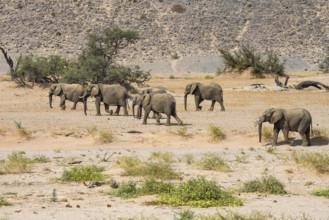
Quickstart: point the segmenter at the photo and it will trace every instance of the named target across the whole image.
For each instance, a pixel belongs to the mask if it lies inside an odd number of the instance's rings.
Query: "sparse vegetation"
[[[220,127],[213,124],[210,124],[208,127],[208,131],[210,136],[210,140],[214,142],[221,141],[219,140],[224,140],[226,137],[226,135],[223,128]]]
[[[329,185],[328,187],[321,189],[317,189],[312,192],[312,195],[325,197],[328,198],[329,198]]]
[[[195,212],[194,212],[189,209],[187,209],[180,211],[178,214],[178,216],[175,216],[174,219],[177,220],[191,220],[195,219],[196,215],[195,217]]]
[[[79,165],[81,166],[76,166],[72,167],[67,170],[64,170],[63,174],[62,175],[61,180],[67,182],[76,182],[85,181],[102,180],[106,179],[106,175],[102,174],[102,172],[104,169],[103,167],[99,167],[95,165]]]
[[[270,146],[266,147],[266,152],[270,154],[275,154],[276,150],[277,150],[276,146]]]
[[[156,152],[152,152],[149,158],[150,161],[154,161],[167,163],[171,163],[175,162],[173,153],[169,152],[162,152],[158,151]]]
[[[174,186],[172,183],[168,183],[161,181],[156,180],[152,178],[147,178],[149,179],[145,179],[141,185],[142,186],[138,186],[137,182],[133,181],[129,181],[120,183],[118,186],[118,188],[110,191],[110,195],[113,195],[118,197],[127,198],[134,198],[139,196],[150,195],[165,193],[169,192],[173,187]]]
[[[252,211],[251,213],[247,214],[242,214],[235,212],[230,212],[224,215],[219,212],[218,212],[213,215],[202,215],[197,219],[204,220],[268,220],[273,218],[273,216],[271,213],[267,213],[258,211]]]
[[[14,121],[17,128],[18,135],[22,138],[26,139],[27,140],[31,139],[32,137],[32,133],[31,131],[27,129],[22,126],[21,122]]]
[[[202,156],[202,158],[197,162],[197,166],[201,168],[207,170],[224,171],[230,171],[230,168],[223,158],[221,158],[218,154],[212,153],[207,153]]]
[[[124,169],[124,171],[121,175],[128,176],[141,176],[158,179],[175,179],[179,178],[179,174],[175,172],[170,163],[165,162],[161,161],[157,162],[149,161],[151,162],[142,162],[138,157],[134,156],[130,157],[122,157],[117,161],[117,165],[122,168]]]
[[[242,46],[238,51],[232,52],[223,49],[219,49],[219,51],[224,60],[225,68],[234,69],[241,71],[245,70],[252,67],[252,74],[258,77],[262,77],[267,74],[274,74],[280,76],[285,76],[284,69],[284,64],[280,62],[278,55],[277,55],[272,52],[267,52],[266,56],[259,53],[254,49],[248,46]]]
[[[242,192],[257,192],[261,193],[278,194],[285,194],[287,193],[284,188],[284,186],[278,179],[273,176],[263,176],[262,178],[258,178],[254,180],[248,181],[244,183],[242,188],[241,189]]]
[[[192,154],[188,154],[190,153],[186,154],[183,156],[183,160],[186,164],[190,165],[194,163],[195,161],[194,155]]]
[[[87,128],[87,133],[92,136],[96,143],[103,144],[109,143],[113,141],[114,137],[112,130],[108,128],[109,129],[99,129],[95,126],[92,126]]]
[[[13,154],[8,155],[7,159],[2,162],[0,162],[0,174],[10,174],[23,173],[30,172],[32,167],[31,164],[32,164],[32,160],[16,152],[11,153]]]
[[[178,126],[176,129],[176,133],[180,136],[187,138],[192,136],[192,135],[188,133],[188,127],[186,126]]]
[[[324,59],[319,65],[319,67],[318,65],[320,71],[324,73],[329,73],[329,50],[328,48],[327,53]]]
[[[165,204],[175,206],[181,206],[204,207],[209,207],[213,206],[217,207],[222,206],[240,206],[243,204],[241,200],[236,198],[230,193],[226,191],[216,184],[216,182],[207,180],[203,177],[196,177],[198,178],[193,178],[185,182],[180,183],[175,186],[170,192],[160,194],[158,201],[161,204]]]
[[[206,75],[204,78],[209,80],[214,78],[214,77],[210,75]]]
[[[329,173],[329,155],[323,152],[324,153],[314,152],[307,152],[307,153],[295,151],[292,154],[292,156],[294,160],[296,163],[308,168],[313,169],[317,172],[320,173]]]
[[[7,201],[5,197],[0,196],[0,207],[5,206],[10,206],[11,204]]]
[[[48,163],[52,161],[47,157],[43,155],[37,155],[33,157],[32,160],[33,163]]]
[[[262,132],[262,136],[263,138],[266,142],[270,142],[273,141],[273,137],[272,130],[268,127],[264,127]]]

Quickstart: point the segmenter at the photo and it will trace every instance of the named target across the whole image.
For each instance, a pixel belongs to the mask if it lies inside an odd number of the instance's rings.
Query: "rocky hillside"
[[[300,70],[316,68],[318,62],[322,60],[326,50],[329,46],[329,0],[323,0],[179,0],[175,1],[163,0],[35,0],[0,0],[0,8],[1,42],[10,52],[13,57],[23,54],[45,55],[56,54],[73,57],[79,53],[84,45],[86,33],[93,31],[98,31],[105,27],[112,27],[116,25],[123,29],[132,29],[138,31],[140,35],[140,40],[122,53],[118,62],[128,64],[137,64],[154,73],[165,73],[170,74],[181,73],[185,74],[197,72],[214,72],[222,65],[217,47],[233,49],[246,44],[250,45],[261,51],[272,50],[278,53],[286,62],[287,68]],[[5,68],[2,55],[0,70]]]

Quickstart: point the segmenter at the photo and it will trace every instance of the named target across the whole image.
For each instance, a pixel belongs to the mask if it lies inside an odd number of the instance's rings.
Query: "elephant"
[[[212,102],[211,106],[209,110],[209,111],[213,111],[215,103],[219,102],[221,106],[221,111],[225,111],[225,108],[223,102],[223,91],[220,85],[215,83],[206,84],[195,82],[197,83],[192,83],[187,85],[184,93],[184,106],[186,111],[187,103],[187,95],[189,94],[193,94],[195,98],[196,111],[200,111],[202,108],[199,104],[204,100],[211,100]]]
[[[128,116],[127,105],[127,100],[129,97],[128,93],[125,87],[116,84],[110,85],[103,84],[99,83],[101,84],[88,84],[85,88],[82,98],[83,98],[84,106],[84,112],[86,116],[87,114],[87,98],[90,96],[95,98],[96,111],[96,115],[99,116],[101,115],[100,110],[100,106],[101,102],[103,102],[105,107],[105,111],[111,114],[113,112],[109,111],[109,106],[117,106],[117,108],[114,114],[115,115],[119,115],[120,109],[120,107],[123,107],[125,116]]]
[[[64,110],[66,109],[65,102],[67,100],[71,101],[74,103],[72,109],[71,107],[71,111],[76,109],[77,102],[83,102],[83,99],[80,97],[82,96],[84,92],[84,88],[81,84],[76,84],[56,83],[58,84],[52,84],[49,90],[49,104],[50,108],[54,108],[52,106],[52,97],[53,95],[62,97],[61,98],[60,103],[60,107]]]
[[[292,145],[293,144],[292,140],[291,143],[288,138],[289,131],[298,131],[301,136],[303,142],[303,146],[311,146],[310,138],[310,134],[312,123],[312,118],[310,113],[306,110],[302,108],[288,109],[273,108],[269,108],[261,115],[257,122],[258,124],[259,142],[261,142],[262,132],[262,122],[269,122],[270,124],[274,124],[273,133],[273,145],[277,145],[278,133],[282,130],[285,140],[288,144]]]
[[[170,119],[172,115],[175,118],[179,125],[183,124],[182,120],[177,116],[176,109],[176,103],[175,99],[171,94],[165,93],[152,93],[150,94],[142,94],[136,97],[135,105],[133,105],[133,114],[135,117],[135,113],[134,108],[136,104],[138,108],[138,112],[139,116],[142,109],[143,108],[145,112],[143,119],[143,124],[147,124],[147,119],[150,112],[150,111],[154,111],[155,112],[156,120],[157,124],[160,124],[160,119],[159,114],[162,113],[166,114],[167,117],[166,126],[171,126]]]
[[[139,94],[149,94],[153,93],[151,94],[158,93],[166,93],[168,92],[164,89],[162,88],[151,87],[147,88],[139,92]],[[135,97],[134,98],[132,103],[133,109],[134,111],[134,107],[136,104],[138,96],[137,96]],[[138,111],[137,117],[136,118],[140,119],[142,115],[142,111]],[[155,113],[153,110],[153,114],[152,118],[154,119],[155,117]],[[159,114],[160,119],[161,118],[161,114]]]

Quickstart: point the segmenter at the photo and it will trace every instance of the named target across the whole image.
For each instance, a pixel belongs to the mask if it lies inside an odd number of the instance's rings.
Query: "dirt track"
[[[259,144],[257,138],[257,129],[253,126],[256,119],[266,108],[273,107],[291,108],[302,107],[310,111],[313,118],[313,128],[323,128],[329,130],[329,92],[316,90],[306,91],[278,91],[272,79],[230,79],[223,77],[206,80],[200,77],[192,77],[172,79],[156,77],[148,83],[152,86],[164,86],[174,94],[177,102],[178,114],[188,128],[189,139],[177,135],[177,122],[172,118],[173,126],[166,127],[162,118],[162,125],[156,125],[155,120],[149,119],[147,125],[142,125],[142,121],[128,116],[110,116],[102,109],[103,116],[95,116],[95,108],[91,98],[88,104],[88,116],[83,115],[82,104],[78,104],[76,112],[69,110],[73,103],[67,102],[67,111],[60,110],[58,97],[54,97],[53,110],[48,107],[48,90],[36,87],[32,89],[17,88],[10,82],[0,81],[0,126],[5,132],[0,138],[0,159],[5,159],[12,151],[23,151],[29,156],[42,154],[52,159],[52,163],[37,165],[33,168],[32,173],[0,175],[0,196],[4,195],[14,205],[0,208],[0,218],[5,217],[12,219],[104,219],[123,217],[157,217],[161,219],[171,219],[181,208],[144,206],[142,202],[154,199],[154,197],[148,197],[126,200],[111,197],[100,192],[109,190],[108,186],[92,189],[88,189],[80,183],[65,184],[50,180],[55,177],[60,177],[64,169],[69,166],[66,162],[73,159],[81,160],[83,164],[96,164],[106,166],[106,173],[118,181],[129,179],[120,175],[120,170],[111,167],[117,158],[123,155],[137,155],[142,158],[147,158],[153,151],[166,151],[173,152],[177,158],[174,168],[183,173],[185,180],[200,174],[215,180],[221,185],[228,188],[237,187],[244,181],[267,174],[274,175],[285,184],[289,195],[281,196],[250,194],[239,195],[245,200],[245,206],[237,208],[219,208],[223,212],[230,210],[245,213],[255,210],[270,212],[278,217],[283,215],[296,217],[309,216],[313,219],[329,219],[329,200],[309,195],[312,190],[329,185],[328,175],[319,175],[314,172],[298,166],[294,162],[280,159],[277,155],[269,154],[266,150],[270,143]],[[202,102],[203,110],[199,112],[194,111],[194,100],[192,96],[188,97],[188,111],[183,111],[183,92],[186,84],[193,81],[217,82],[223,86],[226,111],[221,113],[217,103],[213,112],[207,112],[210,103],[206,101]],[[228,173],[200,170],[179,161],[185,154],[190,153],[197,158],[208,152],[218,152],[228,161],[233,171]],[[293,147],[281,143],[276,149],[278,155],[289,155],[293,150],[311,152],[329,152],[329,143],[314,142],[315,146],[307,148],[300,146],[301,142],[298,134],[291,134],[297,146]],[[86,133],[86,129],[92,126],[99,128],[110,128],[114,133],[114,141],[108,144],[99,145]],[[210,142],[207,129],[210,124],[223,127],[227,135],[227,139],[220,142]],[[298,75],[291,77],[290,83],[295,84],[303,80],[310,79],[317,80],[329,85],[329,76],[309,74],[305,77]],[[20,122],[22,126],[32,132],[32,140],[23,140],[17,134],[15,122]],[[54,203],[50,201],[52,189],[57,189],[59,196],[67,199],[67,202]],[[252,90],[247,86],[256,82],[264,83],[270,90]],[[100,158],[106,152],[116,152],[109,162],[100,162]],[[192,208],[197,213],[215,213],[217,208],[202,209]],[[237,155],[246,154],[246,163],[238,162]],[[131,134],[132,130],[141,132],[141,134]],[[260,154],[264,159],[256,160]],[[73,208],[65,208],[68,203]],[[280,133],[280,140],[284,139]],[[305,184],[312,181],[311,185]],[[268,123],[265,127],[271,127]]]

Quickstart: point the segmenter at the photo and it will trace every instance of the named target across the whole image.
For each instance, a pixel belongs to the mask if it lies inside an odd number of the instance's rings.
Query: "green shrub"
[[[193,154],[186,154],[183,156],[183,160],[184,160],[186,164],[190,165],[194,163],[195,161],[195,159]]]
[[[103,167],[99,167],[94,165],[87,165],[81,166],[83,165],[79,166],[76,166],[64,171],[61,178],[62,181],[71,182],[90,181],[97,181],[104,180],[106,177],[107,176],[101,173],[104,169]]]
[[[269,213],[265,213],[257,211],[253,211],[249,214],[242,214],[234,212],[230,212],[225,215],[224,215],[219,212],[218,212],[213,215],[202,215],[198,218],[201,220],[268,220],[273,219],[273,215]]]
[[[292,156],[294,160],[297,164],[301,164],[302,166],[316,170],[318,173],[322,173],[324,174],[329,173],[329,155],[325,153],[320,153],[314,152],[306,153],[294,151],[292,154]]]
[[[226,135],[223,129],[223,128],[220,127],[212,124],[211,123],[208,127],[208,131],[210,136],[211,141],[218,142],[216,141],[224,140],[226,137]]]
[[[178,213],[178,217],[176,216],[173,218],[176,220],[191,220],[195,219],[195,212],[194,212],[189,209],[185,210],[182,210],[182,211]]]
[[[263,176],[262,178],[249,181],[248,181],[244,183],[242,188],[241,191],[246,192],[257,192],[261,193],[278,194],[284,194],[288,193],[284,190],[284,185],[274,177],[272,176]]]
[[[216,206],[214,207],[225,206],[242,206],[242,201],[236,198],[230,193],[224,190],[213,181],[209,181],[202,177],[197,178],[193,178],[185,182],[177,184],[170,192],[160,194],[158,202],[162,204],[166,204],[174,206],[182,206],[205,207],[209,207]]]
[[[137,197],[137,193],[136,182],[132,181],[127,181],[129,182],[124,182],[120,183],[117,189],[113,190],[110,194],[115,196],[125,198],[125,199],[129,198],[133,198]]]
[[[328,198],[329,198],[329,185],[327,188],[321,189],[317,189],[312,192],[312,195],[325,197]]]
[[[160,162],[143,162],[138,158],[134,156],[135,157],[124,157],[120,158],[117,162],[117,165],[125,170],[124,171],[121,175],[128,176],[142,176],[159,179],[175,179],[179,178],[179,174],[176,173],[171,166],[171,164],[162,161]]]
[[[211,153],[207,153],[202,156],[202,158],[197,162],[197,166],[201,168],[206,170],[225,171],[230,171],[230,167],[229,166],[225,161],[225,160],[221,158],[218,154]]]
[[[171,190],[173,189],[174,185],[171,183],[160,181],[153,178],[148,178],[143,181],[143,183],[141,189],[139,189],[139,194],[142,195],[150,195],[163,193],[167,193]]]
[[[5,198],[0,196],[0,207],[5,206],[10,206],[11,205]]]
[[[208,79],[213,79],[215,77],[208,75],[207,75],[203,78],[210,80]]]
[[[147,178],[149,179],[145,179],[140,187],[138,187],[136,182],[132,181],[124,182],[120,183],[117,188],[111,191],[110,194],[118,197],[127,198],[134,198],[139,196],[150,195],[165,193],[169,192],[173,187],[173,183],[168,183],[161,181],[156,180],[152,178]]]
[[[285,76],[284,69],[284,64],[280,62],[278,56],[272,52],[267,52],[267,54],[263,55],[257,52],[252,48],[248,46],[242,46],[239,50],[231,53],[227,50],[219,49],[221,55],[224,60],[225,68],[237,69],[241,71],[245,70],[252,67],[252,74],[258,77],[262,77],[266,74],[273,74],[281,76]]]

